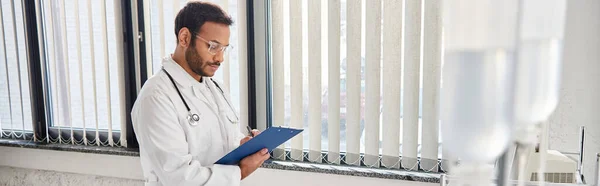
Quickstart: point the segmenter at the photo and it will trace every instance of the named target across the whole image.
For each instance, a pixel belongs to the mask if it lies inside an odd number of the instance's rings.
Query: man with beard
[[[131,112],[134,130],[140,146],[140,158],[146,185],[239,185],[240,181],[257,169],[270,156],[266,148],[241,160],[238,165],[219,165],[214,163],[229,152],[259,133],[255,130],[247,137],[239,131],[239,116],[233,108],[227,92],[222,85],[211,78],[223,62],[225,52],[230,48],[229,43],[231,19],[221,8],[214,4],[203,2],[189,2],[175,17],[175,32],[178,44],[174,52],[162,60],[162,69],[149,79],[142,88]]]

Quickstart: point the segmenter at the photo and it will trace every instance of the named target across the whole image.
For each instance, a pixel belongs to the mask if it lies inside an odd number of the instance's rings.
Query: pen
[[[249,126],[247,126],[247,128],[248,132],[251,137],[254,137],[254,135],[252,131],[252,128]]]

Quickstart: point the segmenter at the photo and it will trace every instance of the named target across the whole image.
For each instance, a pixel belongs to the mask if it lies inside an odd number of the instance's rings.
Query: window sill
[[[120,148],[113,147],[95,146],[74,145],[62,144],[50,144],[25,140],[0,139],[0,146],[12,147],[16,147],[36,149],[52,150],[63,151],[76,152],[97,154],[114,155],[127,156],[131,156],[135,157],[140,155],[138,149]]]
[[[432,183],[440,183],[440,173],[430,173],[409,171],[388,169],[357,167],[353,166],[331,165],[302,162],[279,161],[271,160],[266,162],[262,166],[262,168],[281,170],[307,172],[340,175],[363,177],[388,179],[397,180],[412,181]],[[24,140],[0,139],[0,146],[13,147],[17,147],[33,149],[51,150],[73,152],[99,154],[125,156],[138,157],[139,153],[138,149],[134,149],[110,147],[105,147],[61,144],[49,144]]]
[[[311,163],[301,162],[279,161],[273,161],[265,162],[262,166],[262,168],[308,172],[342,175],[364,177],[378,178],[399,180],[423,182],[434,183],[439,183],[441,174],[437,173],[430,173],[398,170],[374,168],[356,167],[351,166],[331,165]]]

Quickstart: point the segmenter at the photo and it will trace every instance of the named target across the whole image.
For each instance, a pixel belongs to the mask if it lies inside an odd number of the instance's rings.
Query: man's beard
[[[187,61],[188,65],[193,72],[201,76],[207,76],[207,74],[203,72],[203,64],[206,65],[206,64],[202,62],[202,60],[200,56],[195,49],[195,47],[194,46],[190,46],[190,48],[186,49],[185,56],[185,60]]]

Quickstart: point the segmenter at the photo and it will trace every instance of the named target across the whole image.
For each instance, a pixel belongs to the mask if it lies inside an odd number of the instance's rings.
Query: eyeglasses
[[[230,50],[234,47],[229,45],[226,46],[219,43],[213,41],[209,41],[203,38],[198,35],[196,35],[196,37],[205,42],[208,44],[209,44],[208,51],[211,55],[215,55],[219,52],[223,52],[224,53],[228,50]]]

